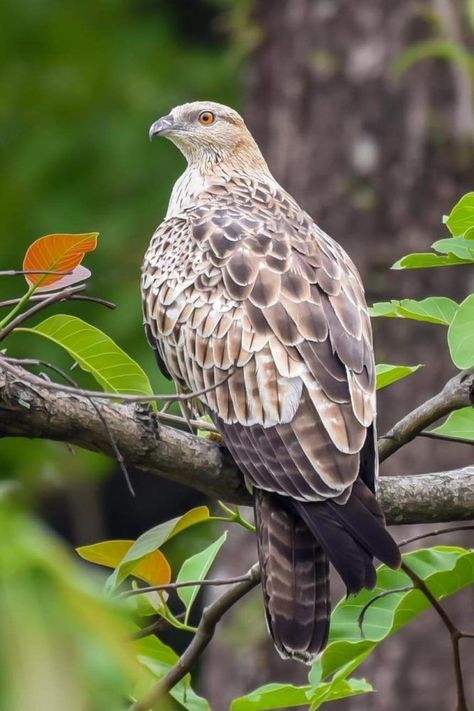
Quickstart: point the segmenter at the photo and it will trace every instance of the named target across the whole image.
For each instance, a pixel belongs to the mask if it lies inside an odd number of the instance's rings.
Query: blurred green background
[[[99,248],[85,260],[92,273],[87,292],[114,301],[118,308],[112,312],[95,305],[71,304],[54,309],[77,314],[106,331],[147,370],[156,392],[169,390],[170,384],[160,376],[143,334],[139,292],[140,265],[150,236],[163,217],[171,187],[184,166],[184,158],[168,142],[148,143],[148,126],[178,103],[205,97],[238,105],[240,54],[233,43],[230,28],[243,4],[200,0],[179,3],[168,0],[8,0],[0,5],[0,146],[2,170],[0,180],[1,246],[0,269],[19,268],[28,245],[39,236],[57,232],[100,231]],[[12,441],[0,449],[1,476],[22,475],[32,486],[39,476],[52,481],[80,473],[91,478],[114,466],[102,458],[79,452],[73,458],[62,446],[30,441],[25,448]],[[71,363],[63,352],[19,334],[9,341],[9,353],[47,356],[66,368]],[[21,294],[25,286],[21,278],[1,281],[2,298]],[[75,371],[81,383],[92,385],[92,381]]]

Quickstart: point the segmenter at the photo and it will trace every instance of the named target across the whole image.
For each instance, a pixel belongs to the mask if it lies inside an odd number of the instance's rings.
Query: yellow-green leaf
[[[451,413],[446,421],[441,425],[433,430],[433,432],[448,437],[468,439],[474,441],[474,407],[466,407]]]
[[[393,383],[410,375],[423,366],[420,364],[413,366],[382,364],[378,364],[376,367],[376,377],[377,375],[376,385],[377,389],[381,389]]]
[[[454,363],[459,369],[467,369],[474,366],[474,294],[470,294],[460,305],[452,321],[448,331],[448,343],[451,356]]]
[[[468,230],[474,226],[474,192],[471,192],[464,195],[453,208],[450,214],[445,220],[446,225],[453,236],[457,236],[465,234]]]
[[[179,572],[176,580],[180,583],[195,580],[201,580],[205,578],[216,557],[227,537],[227,532],[224,532],[219,538],[204,550],[185,560]],[[193,603],[199,591],[200,585],[194,586],[186,586],[178,589],[178,595],[185,606],[186,610],[185,622],[187,623]]]
[[[81,557],[89,562],[116,569],[135,542],[132,540],[109,540],[87,546],[83,546],[76,549],[77,552]],[[155,550],[140,559],[134,567],[130,569],[129,574],[146,582],[151,585],[157,585],[170,583],[171,577],[171,570],[167,560],[160,550]]]
[[[369,310],[372,317],[407,318],[426,322],[446,325],[450,324],[458,308],[458,304],[454,301],[446,297],[429,297],[420,301],[408,299],[374,303]]]
[[[140,366],[108,336],[98,329],[79,318],[67,315],[53,315],[33,328],[21,328],[16,330],[35,334],[43,337],[59,345],[67,351],[83,370],[90,373],[104,390],[108,392],[141,395],[152,395],[153,391],[147,376]]]
[[[130,573],[136,566],[138,561],[159,548],[168,540],[187,528],[198,523],[208,519],[210,515],[209,510],[206,506],[201,506],[190,510],[184,515],[158,525],[147,531],[137,539],[127,552],[108,580],[108,586],[112,588],[121,583]]]

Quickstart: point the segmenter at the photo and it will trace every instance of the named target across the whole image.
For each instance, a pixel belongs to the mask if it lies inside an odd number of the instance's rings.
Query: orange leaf
[[[43,289],[49,289],[54,284],[55,289],[84,279],[87,275],[85,268],[78,269],[86,253],[96,250],[98,233],[83,233],[81,234],[54,234],[41,237],[31,244],[26,253],[23,264],[23,270],[28,271],[61,272],[68,272],[68,275],[54,274],[25,274],[26,282],[31,286]]]
[[[83,546],[76,549],[78,554],[87,561],[104,566],[113,568],[117,567],[134,542],[131,540],[112,540],[100,542],[89,546]],[[144,557],[138,562],[136,567],[128,573],[152,585],[168,584],[171,579],[171,570],[167,560],[160,550],[156,550]]]

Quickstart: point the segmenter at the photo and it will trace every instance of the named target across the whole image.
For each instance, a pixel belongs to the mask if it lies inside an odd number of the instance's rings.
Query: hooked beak
[[[172,115],[168,114],[154,122],[151,126],[149,130],[149,138],[151,142],[156,135],[166,135],[172,129],[174,125],[174,121]]]

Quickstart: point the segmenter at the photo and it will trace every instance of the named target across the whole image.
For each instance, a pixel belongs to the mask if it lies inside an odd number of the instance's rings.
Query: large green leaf
[[[474,241],[471,239],[466,239],[463,237],[452,237],[439,240],[432,245],[432,248],[443,254],[453,254],[460,259],[473,262],[474,264]]]
[[[411,584],[409,578],[400,570],[392,570],[384,565],[378,568],[377,583],[375,589],[371,591],[365,590],[340,602],[335,608],[331,618],[331,630],[328,645],[313,667],[316,678],[320,675],[321,679],[326,680],[334,675],[338,678],[344,678],[349,674],[384,640],[409,623],[430,606],[424,595],[418,590],[392,593],[373,602],[365,615],[362,635],[358,623],[358,619],[364,607],[380,593],[398,589]],[[405,562],[424,580],[435,597],[440,600],[474,583],[474,552],[458,547],[446,547],[441,546],[412,552],[404,555]]]
[[[448,330],[448,343],[452,359],[455,365],[461,369],[466,369],[474,366],[474,294],[471,294],[462,302],[458,309]]]
[[[376,377],[377,375],[376,385],[377,389],[381,389],[393,383],[410,375],[423,366],[420,364],[413,366],[382,364],[378,364],[376,367]]]
[[[153,391],[147,376],[140,366],[117,345],[111,338],[95,327],[76,317],[67,315],[53,315],[33,328],[21,328],[17,330],[39,335],[59,345],[67,351],[83,370],[90,373],[105,391],[141,395],[152,395]]]
[[[177,663],[179,658],[172,648],[166,645],[155,636],[149,636],[135,642],[134,644],[137,654],[139,663],[143,665],[153,676],[155,680],[161,678],[167,674],[170,669]],[[211,711],[208,702],[203,698],[197,695],[191,687],[191,678],[188,673],[183,679],[171,689],[170,693],[173,698],[189,711]]]
[[[298,687],[290,684],[280,683],[270,683],[255,690],[244,696],[234,699],[230,707],[230,711],[265,711],[273,709],[281,709],[294,707],[307,706],[308,702],[308,695],[311,691],[310,685]]]
[[[195,580],[201,580],[205,578],[214,560],[225,541],[227,537],[227,532],[224,532],[218,539],[202,551],[185,560],[178,574],[176,581],[178,583]],[[194,601],[199,591],[200,585],[178,588],[178,595],[185,606],[186,612],[185,623],[187,623],[190,611]]]
[[[395,270],[406,269],[430,268],[454,265],[470,264],[472,260],[463,260],[453,254],[439,255],[429,252],[431,253],[414,253],[404,256],[390,267]]]
[[[392,300],[388,302],[380,302],[373,304],[370,311],[371,317],[380,317],[407,318],[426,322],[446,325],[450,324],[458,308],[458,304],[454,301],[446,297],[429,297],[420,301],[410,299],[396,300]]]
[[[453,236],[464,235],[470,228],[474,227],[474,192],[471,192],[464,195],[453,208],[449,216],[445,219],[445,223]]]
[[[374,690],[371,684],[364,679],[348,678],[350,679],[341,678],[343,679],[336,679],[327,683],[321,683],[317,688],[315,693],[310,696],[311,705],[309,711],[314,711],[320,708],[324,703],[368,693]]]
[[[473,440],[474,441],[474,407],[466,407],[451,413],[446,421],[441,425],[433,430],[432,431],[441,435],[451,437],[456,437]]]
[[[333,681],[320,683],[314,689],[309,685],[297,687],[291,684],[279,683],[271,683],[258,688],[246,695],[238,698],[232,702],[230,711],[268,711],[276,709],[294,708],[303,706],[307,708],[309,702],[311,711],[318,709],[326,702],[347,698],[373,691],[372,686],[364,680],[350,678],[352,679],[334,679]]]
[[[154,551],[158,549],[168,540],[187,528],[191,526],[206,520],[209,518],[209,509],[205,506],[201,506],[190,510],[183,515],[158,525],[142,534],[134,543],[124,556],[112,575],[108,578],[108,588],[113,588],[121,583],[135,568],[140,560]]]

